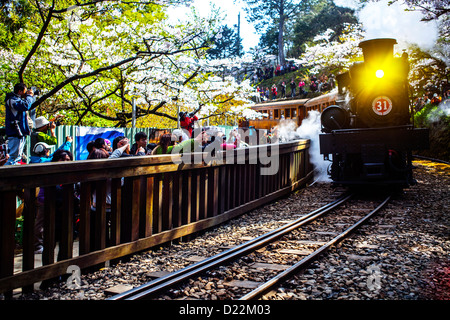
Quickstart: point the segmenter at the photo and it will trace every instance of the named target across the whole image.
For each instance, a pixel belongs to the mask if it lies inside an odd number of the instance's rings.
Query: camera
[[[179,118],[182,120],[184,120],[187,114],[187,112],[179,112]]]
[[[11,123],[10,123],[14,130],[15,130],[18,137],[21,138],[23,137],[23,135],[20,128],[19,124],[19,120],[13,120],[15,121],[11,121]]]
[[[61,125],[61,122],[59,121],[52,121],[50,122],[49,123],[49,127],[52,128],[53,126],[54,125],[56,126],[54,127],[59,126]]]
[[[1,144],[0,147],[0,156],[4,158],[8,152],[8,147],[7,149],[8,145],[6,144]]]
[[[39,96],[40,94],[40,90],[39,88],[35,86],[31,86],[31,88],[30,88],[33,92],[35,96]]]

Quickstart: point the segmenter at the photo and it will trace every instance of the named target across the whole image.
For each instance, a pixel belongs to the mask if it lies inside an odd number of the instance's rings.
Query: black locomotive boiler
[[[428,130],[414,128],[409,93],[409,85],[408,80],[409,66],[408,57],[405,52],[400,58],[394,58],[394,45],[398,42],[394,39],[374,39],[361,42],[358,46],[363,50],[364,62],[356,62],[350,67],[349,71],[337,76],[339,96],[335,105],[329,107],[323,111],[321,116],[322,132],[319,137],[320,143],[320,152],[327,160],[332,154],[332,163],[328,172],[335,184],[346,185],[359,185],[363,184],[382,185],[392,185],[400,187],[406,187],[415,183],[412,172],[412,151],[429,148]]]

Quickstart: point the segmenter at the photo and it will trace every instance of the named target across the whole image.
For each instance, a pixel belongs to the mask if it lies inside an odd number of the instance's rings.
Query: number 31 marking
[[[392,111],[392,102],[388,97],[384,96],[379,96],[374,99],[372,103],[372,108],[375,114],[382,116],[384,116],[388,114]]]

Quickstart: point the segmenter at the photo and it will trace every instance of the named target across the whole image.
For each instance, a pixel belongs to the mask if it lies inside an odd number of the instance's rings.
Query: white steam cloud
[[[428,22],[421,21],[423,15],[418,11],[405,11],[409,8],[401,1],[397,1],[390,5],[388,0],[383,0],[375,2],[370,2],[359,11],[358,17],[366,32],[366,39],[381,38],[396,38],[401,46],[402,42],[409,43],[413,43],[423,48],[432,48],[435,44],[438,37],[438,28],[436,23],[432,21]]]
[[[434,108],[427,116],[427,121],[430,123],[435,123],[440,121],[445,117],[450,117],[450,99],[447,99],[440,103],[437,108]]]
[[[296,122],[287,119],[281,120],[276,127],[277,135],[281,142],[286,142],[294,140],[306,139],[310,139],[309,157],[310,163],[313,164],[315,171],[314,177],[316,182],[331,182],[331,180],[328,176],[327,169],[330,163],[330,162],[324,160],[322,155],[320,153],[319,134],[321,133],[321,116],[320,112],[313,110],[308,113],[308,117],[303,120],[301,126],[298,128]]]
[[[390,0],[386,0],[367,2],[364,6],[357,0],[334,0],[335,4],[339,6],[346,7],[356,10],[359,21],[366,32],[366,39],[383,38],[393,38],[398,40],[400,49],[406,48],[406,44],[415,44],[424,49],[431,49],[436,43],[439,33],[438,27],[435,21],[426,22],[422,21],[423,15],[420,11],[408,11],[409,7],[401,0],[399,0],[389,5]]]
[[[311,111],[308,113],[308,117],[303,120],[301,126],[297,128],[296,132],[298,136],[304,139],[310,139],[310,150],[309,148],[310,162],[315,166],[315,177],[316,181],[327,182],[331,181],[327,173],[327,169],[329,166],[330,162],[325,161],[320,153],[319,135],[321,132],[321,116],[320,112],[316,111]]]

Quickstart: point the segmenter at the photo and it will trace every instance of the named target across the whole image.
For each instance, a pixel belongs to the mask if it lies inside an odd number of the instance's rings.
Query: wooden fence
[[[0,292],[10,297],[13,289],[21,288],[25,291],[32,291],[34,283],[66,274],[68,266],[75,265],[82,269],[116,259],[210,228],[287,194],[306,183],[313,176],[308,154],[309,140],[301,140],[283,144],[258,146],[224,152],[224,162],[215,160],[197,163],[179,163],[184,155],[147,156],[117,159],[108,159],[0,167]],[[42,266],[35,267],[34,240],[34,224],[38,205],[37,194],[42,187],[45,192],[44,203],[44,250],[42,254]],[[23,243],[22,270],[14,272],[15,241],[16,198],[18,194],[23,198]],[[274,164],[275,158],[279,167],[275,174],[263,175],[264,171]],[[97,201],[95,212],[91,210],[92,194],[95,190]],[[205,153],[193,153],[188,156],[195,160],[204,157]],[[79,254],[73,255],[74,241],[78,241]],[[55,261],[55,242],[59,243],[58,261]],[[107,194],[111,195],[111,204],[106,204]],[[78,187],[78,197],[74,197],[74,186]],[[266,162],[268,154],[273,163]],[[74,224],[74,215],[79,222]],[[62,202],[64,209],[59,208]]]

